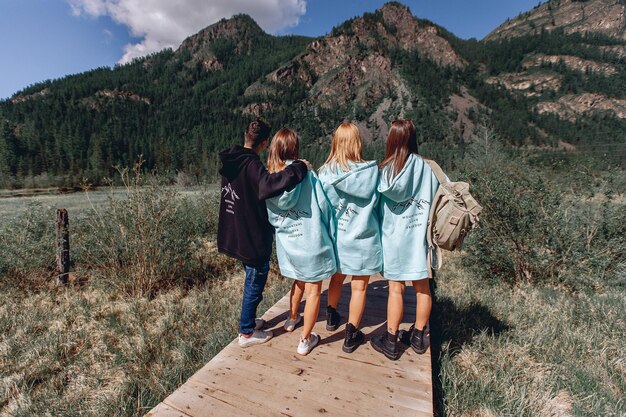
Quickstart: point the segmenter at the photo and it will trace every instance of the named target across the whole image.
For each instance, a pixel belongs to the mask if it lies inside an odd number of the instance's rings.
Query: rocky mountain
[[[624,36],[624,2],[603,0],[547,2],[496,29],[484,41],[461,40],[443,28],[414,16],[406,6],[394,1],[371,13],[346,21],[321,38],[267,35],[249,16],[241,15],[215,23],[185,40],[176,51],[166,50],[113,69],[103,68],[30,86],[0,104],[0,186],[31,186],[51,184],[74,184],[86,177],[96,183],[114,174],[114,165],[129,166],[142,154],[147,168],[170,172],[182,171],[196,178],[214,178],[218,168],[217,151],[241,140],[241,129],[251,117],[262,116],[276,127],[287,125],[301,133],[304,155],[319,165],[325,158],[329,135],[343,119],[357,122],[366,142],[366,157],[380,157],[390,120],[407,116],[415,121],[424,153],[442,159],[462,151],[480,125],[488,125],[507,141],[517,146],[559,146],[574,149],[594,142],[623,141],[626,130],[626,40]]]
[[[601,34],[619,40],[626,40],[626,1],[622,0],[550,0],[537,6],[532,10],[522,14],[516,18],[508,21],[489,34],[484,40],[495,40],[503,38],[523,36],[530,34],[538,34],[543,30],[551,31],[557,29],[563,30],[567,34],[575,33],[594,34]]]
[[[388,3],[376,12],[346,22],[333,30],[331,34],[309,44],[304,52],[250,86],[246,91],[248,97],[261,96],[270,99],[278,96],[282,88],[296,86],[305,89],[309,102],[324,109],[336,107],[349,107],[355,109],[369,109],[367,120],[359,121],[367,139],[386,135],[386,124],[381,115],[392,107],[412,109],[412,92],[395,61],[392,52],[416,53],[425,57],[438,67],[463,68],[468,64],[440,33],[437,25],[416,19],[406,7],[398,3]],[[263,103],[257,108],[266,109],[274,108],[270,103]],[[368,125],[377,127],[371,130]]]
[[[533,99],[529,102],[534,112],[541,115],[549,114],[574,123],[585,116],[610,115],[621,120],[625,119],[623,94],[618,91],[626,84],[624,69],[626,53],[626,0],[550,0],[503,24],[488,35],[483,41],[487,47],[504,47],[516,49],[516,63],[514,71],[498,71],[484,80],[489,84],[503,88],[511,92]]]
[[[206,71],[221,70],[224,66],[224,60],[228,58],[228,54],[234,53],[235,55],[250,54],[256,39],[268,36],[249,15],[237,15],[230,19],[223,19],[217,23],[206,28],[194,35],[184,40],[176,52],[177,55],[192,55],[191,64],[200,64]]]

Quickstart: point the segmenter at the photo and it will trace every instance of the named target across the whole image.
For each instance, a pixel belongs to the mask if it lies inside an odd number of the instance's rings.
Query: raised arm
[[[314,180],[314,191],[316,195],[316,199],[321,212],[321,217],[327,229],[332,240],[335,241],[336,239],[336,229],[337,225],[335,220],[335,216],[334,209],[331,202],[324,191],[321,181],[315,177]]]
[[[252,161],[248,169],[248,174],[251,181],[258,182],[258,200],[264,200],[273,197],[294,186],[300,183],[306,176],[308,169],[305,163],[301,161],[295,161],[283,170],[277,173],[270,174],[259,159]]]

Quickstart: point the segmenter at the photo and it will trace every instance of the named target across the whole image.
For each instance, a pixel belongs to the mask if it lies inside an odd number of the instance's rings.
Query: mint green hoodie
[[[337,232],[335,241],[338,263],[338,272],[349,275],[371,275],[382,271],[382,254],[378,208],[379,195],[377,191],[379,172],[376,161],[356,163],[349,162],[350,171],[344,172],[338,164],[325,165],[320,169],[319,178],[323,184],[324,190],[335,210],[335,217]]]
[[[383,275],[386,279],[397,281],[409,281],[423,279],[428,277],[427,262],[427,255],[428,247],[426,234],[430,207],[439,184],[429,165],[419,156],[412,154],[408,158],[406,164],[397,176],[390,180],[388,175],[393,166],[387,166],[382,169],[378,191],[382,194],[380,207],[383,255],[384,264]]]
[[[292,190],[284,192],[279,196],[266,200],[270,224],[275,228],[276,238],[276,250],[281,274],[287,277],[308,282],[316,282],[332,276],[336,271],[336,258],[332,239],[334,235],[332,206],[325,195],[320,181],[313,172],[309,171],[305,179]]]

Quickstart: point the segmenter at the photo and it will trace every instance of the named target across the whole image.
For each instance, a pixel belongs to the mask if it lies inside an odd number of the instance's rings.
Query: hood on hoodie
[[[341,192],[354,197],[362,199],[370,199],[376,190],[379,174],[379,172],[376,161],[369,161],[356,163],[349,161],[350,171],[343,171],[337,163],[332,166],[325,166],[320,172],[320,179],[325,183],[334,187]]]
[[[396,202],[402,202],[417,194],[418,189],[421,184],[421,180],[424,170],[425,163],[422,158],[414,154],[410,154],[402,170],[395,177],[391,178],[387,175],[389,171],[394,166],[390,165],[386,166],[380,173],[380,181],[378,187],[379,192],[388,198]]]
[[[292,208],[296,205],[299,200],[300,195],[301,191],[301,187],[302,183],[298,183],[292,190],[286,191],[279,195],[275,197],[271,198],[267,200],[278,208],[282,210],[288,210]],[[293,161],[289,160],[285,162],[286,166],[290,165]],[[306,175],[310,175],[310,172]],[[305,180],[303,182],[307,180],[305,176]]]
[[[222,163],[222,166],[218,172],[230,181],[242,170],[244,166],[250,162],[251,158],[258,157],[254,150],[237,145],[234,146],[219,153],[219,157]]]

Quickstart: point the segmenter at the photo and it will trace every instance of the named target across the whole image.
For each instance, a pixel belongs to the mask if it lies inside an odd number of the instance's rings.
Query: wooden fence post
[[[69,219],[67,209],[57,209],[56,229],[57,251],[56,258],[58,284],[67,284],[69,279],[70,265],[70,252],[69,229]]]

